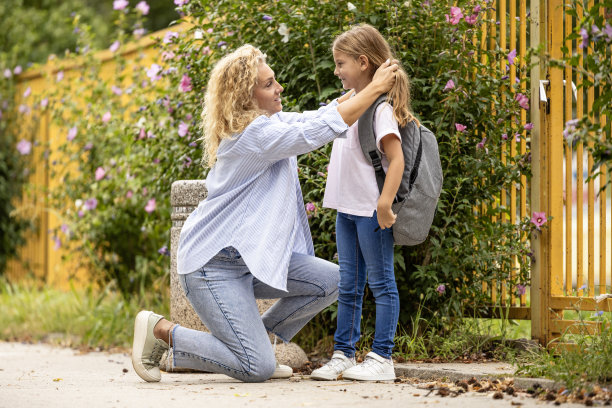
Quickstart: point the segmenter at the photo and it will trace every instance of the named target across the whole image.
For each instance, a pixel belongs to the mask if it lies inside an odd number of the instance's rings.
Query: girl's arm
[[[404,169],[404,158],[401,143],[395,134],[388,134],[381,139],[381,146],[389,161],[389,166],[386,175],[385,181],[382,192],[379,198],[377,206],[377,217],[379,225],[382,229],[389,228],[395,223],[396,215],[392,212],[391,207],[400,185]]]

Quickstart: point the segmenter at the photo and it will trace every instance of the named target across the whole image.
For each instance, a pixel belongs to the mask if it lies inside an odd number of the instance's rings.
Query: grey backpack
[[[392,228],[395,245],[416,245],[421,243],[427,238],[434,218],[443,180],[441,164],[439,156],[437,141],[434,134],[430,130],[411,121],[404,127],[399,128],[402,141],[402,147],[405,163],[403,177],[391,210],[398,216]],[[358,126],[358,131],[361,147],[367,161],[373,165],[375,172],[379,191],[382,192],[385,179],[385,174],[381,162],[381,154],[376,145],[373,123],[374,116],[378,106],[387,100],[387,95],[382,95],[369,107],[359,119]]]

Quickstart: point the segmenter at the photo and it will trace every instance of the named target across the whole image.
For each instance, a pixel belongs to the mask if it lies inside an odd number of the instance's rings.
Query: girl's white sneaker
[[[370,381],[386,381],[395,380],[395,373],[392,359],[387,359],[373,352],[369,352],[362,363],[346,370],[342,375],[343,379],[349,380]]]
[[[328,363],[312,372],[310,378],[317,380],[337,380],[339,376],[356,364],[354,358],[347,358],[342,351],[337,350],[333,354],[331,359]]]

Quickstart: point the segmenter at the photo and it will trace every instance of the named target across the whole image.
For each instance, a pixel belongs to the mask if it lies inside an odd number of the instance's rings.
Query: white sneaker
[[[392,359],[386,359],[373,352],[369,352],[366,356],[363,363],[350,368],[343,373],[343,379],[351,380],[370,381],[384,381],[393,380],[396,378]]]
[[[331,359],[328,363],[312,372],[310,378],[317,380],[335,380],[348,369],[355,366],[356,363],[354,358],[348,358],[342,351],[336,350],[333,354]]]
[[[291,377],[293,373],[293,369],[290,367],[286,365],[282,365],[277,362],[276,367],[274,372],[270,378],[273,379],[278,379],[289,378]]]

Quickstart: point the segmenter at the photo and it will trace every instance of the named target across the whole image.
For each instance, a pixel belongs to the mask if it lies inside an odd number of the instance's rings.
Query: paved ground
[[[222,375],[164,373],[160,383],[145,383],[133,371],[128,354],[91,353],[81,354],[74,350],[49,346],[0,342],[0,407],[68,407],[72,408],[119,407],[226,407],[380,407],[433,406],[478,408],[495,406],[500,408],[513,406],[534,407],[552,406],[552,403],[535,400],[524,392],[513,396],[503,395],[503,399],[495,400],[492,392],[483,393],[469,392],[453,398],[437,395],[437,391],[424,389],[425,384],[414,384],[406,381],[400,382],[363,383],[343,381],[321,382],[311,380],[306,376],[295,375],[289,380],[272,380],[258,384],[245,384]],[[484,377],[494,375],[504,376],[511,373],[511,367],[502,363],[488,364],[403,364],[396,367],[396,372],[424,379],[440,373],[456,378]],[[573,404],[563,404],[564,407],[579,407]]]

